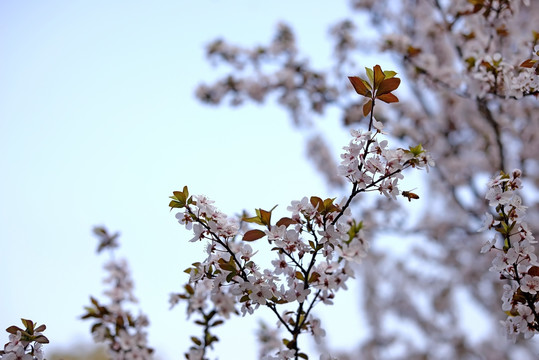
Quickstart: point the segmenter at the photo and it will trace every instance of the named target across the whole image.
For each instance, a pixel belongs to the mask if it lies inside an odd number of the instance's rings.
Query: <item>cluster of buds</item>
[[[497,255],[493,260],[490,270],[499,273],[501,279],[508,280],[509,284],[504,285],[505,290],[502,299],[502,308],[509,317],[503,322],[509,338],[515,340],[518,334],[523,334],[525,338],[532,338],[539,330],[539,264],[532,245],[536,242],[525,221],[525,215],[526,207],[522,205],[522,201],[515,191],[522,188],[521,171],[517,169],[510,174],[502,173],[489,182],[486,197],[490,206],[495,207],[495,215],[487,214],[485,223],[482,229],[495,229],[502,237],[496,236],[484,245],[481,252],[496,251]]]

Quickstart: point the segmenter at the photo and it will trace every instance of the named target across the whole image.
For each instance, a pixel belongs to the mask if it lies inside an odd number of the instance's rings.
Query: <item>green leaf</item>
[[[336,198],[328,198],[324,200],[324,208],[326,212],[333,212],[338,211],[338,207],[333,204],[333,203]]]
[[[285,344],[287,348],[292,349],[296,348],[296,343],[297,345],[296,341],[292,340],[289,341]]]
[[[390,79],[394,77],[394,76],[398,74],[394,71],[384,71],[385,79]]]
[[[169,206],[171,209],[174,208],[181,208],[185,207],[185,204],[174,200],[172,200],[171,202],[170,200]]]
[[[187,203],[192,204],[190,203],[194,203],[192,199],[193,198],[189,198],[188,186],[184,186],[182,191],[173,191],[173,196],[169,196],[169,198],[173,200],[169,203],[169,208],[181,208],[185,207]]]
[[[374,73],[372,69],[365,67],[366,72],[368,77],[371,84],[374,84]]]
[[[261,220],[259,216],[254,216],[256,217],[251,217],[249,218],[243,217],[242,220],[243,221],[250,223],[255,223],[259,225],[264,225]]]
[[[173,193],[176,199],[178,199],[179,202],[181,202],[185,203],[186,199],[186,198],[183,192],[178,191],[174,191]]]
[[[286,346],[288,345],[289,341],[288,339],[282,339],[283,344]]]
[[[207,342],[208,345],[210,345],[214,342],[218,342],[219,340],[220,339],[216,336],[210,336]]]
[[[422,148],[422,144],[418,144],[417,146],[413,147],[409,147],[411,153],[415,156],[417,156],[424,152],[424,149]]]
[[[218,266],[222,269],[226,271],[236,271],[236,267],[234,263],[226,262],[224,259],[220,258],[218,262],[219,263]]]
[[[184,186],[183,191],[183,193],[186,199],[189,197],[189,193],[188,188],[187,186]]]
[[[271,224],[271,214],[273,210],[278,206],[276,204],[272,209],[268,211],[261,209],[255,209],[256,215],[258,216],[248,218],[244,216],[242,220],[247,222],[254,223],[261,225],[266,226],[269,228]]]
[[[194,336],[191,337],[192,342],[196,344],[197,346],[201,346],[202,344],[201,340]]]
[[[26,328],[26,331],[30,333],[31,334],[33,333],[34,325],[34,324],[31,320],[25,319],[21,319],[21,320],[23,324]]]
[[[228,275],[227,274],[226,281],[230,283],[231,281],[232,283],[232,279],[237,275],[237,271],[235,270],[231,271]]]

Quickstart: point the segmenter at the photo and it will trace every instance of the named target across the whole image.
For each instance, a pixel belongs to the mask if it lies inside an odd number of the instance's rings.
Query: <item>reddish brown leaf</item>
[[[409,57],[413,57],[421,53],[421,49],[413,47],[414,46],[409,46],[407,50],[407,53]]]
[[[354,88],[357,93],[363,96],[370,96],[370,92],[364,84],[362,79],[356,76],[350,77],[352,76],[348,76],[349,79]]]
[[[315,282],[320,278],[320,274],[316,272],[313,272],[310,277],[308,282],[311,283]]]
[[[48,344],[49,342],[48,338],[43,335],[38,335],[35,339],[34,337],[34,341],[42,344]]]
[[[254,241],[259,239],[265,236],[266,234],[265,232],[257,229],[253,229],[255,230],[251,230],[247,231],[243,237],[243,241]]]
[[[18,331],[23,332],[24,330],[16,326],[11,326],[7,328],[6,331],[11,334],[17,334]]]
[[[380,85],[385,78],[385,75],[379,65],[375,65],[374,69],[374,89],[378,89]]]
[[[526,60],[520,64],[520,67],[528,68],[532,68],[537,61],[537,60],[528,59]]]
[[[396,96],[391,93],[387,93],[389,94],[384,94],[380,96],[376,97],[379,99],[387,103],[389,103],[398,102],[399,100]]]
[[[310,202],[316,210],[320,212],[320,211],[324,210],[324,204],[321,198],[314,196],[313,196],[310,198]]]
[[[364,103],[363,110],[363,115],[366,116],[371,112],[372,108],[372,100],[369,100],[365,105]]]
[[[391,79],[386,79],[382,81],[379,87],[377,92],[377,96],[378,96],[389,93],[396,89],[397,89],[400,84],[400,79],[398,78],[389,78]]]
[[[270,225],[271,223],[271,216],[273,209],[269,210],[271,211],[262,210],[264,209],[259,209],[260,217],[261,221],[263,224],[264,225]]]
[[[287,227],[290,225],[297,224],[297,221],[296,221],[292,219],[287,217],[284,217],[280,219],[276,224],[278,226],[285,225],[283,226]]]

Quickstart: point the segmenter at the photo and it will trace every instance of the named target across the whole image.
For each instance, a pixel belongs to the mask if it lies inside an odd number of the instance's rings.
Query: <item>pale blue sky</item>
[[[279,20],[293,23],[303,49],[310,54],[319,54],[315,62],[326,63],[330,56],[327,25],[347,14],[346,2],[312,1],[274,1],[270,3],[249,1],[14,1],[0,1],[0,166],[1,172],[0,205],[1,274],[0,329],[19,322],[21,316],[48,325],[49,348],[66,346],[75,341],[90,342],[89,323],[78,320],[91,294],[102,298],[102,265],[108,256],[95,254],[96,241],[91,234],[91,227],[102,224],[122,233],[120,254],[128,257],[136,283],[135,292],[151,322],[150,341],[163,359],[181,359],[193,329],[186,324],[183,306],[168,311],[168,294],[181,288],[185,277],[182,270],[202,255],[202,247],[186,243],[191,235],[180,227],[167,207],[167,196],[187,184],[193,193],[206,193],[224,212],[239,212],[244,208],[269,208],[278,203],[284,209],[291,200],[328,191],[304,158],[303,135],[291,129],[288,115],[274,106],[248,106],[238,110],[204,107],[194,99],[193,91],[198,82],[214,80],[219,72],[205,61],[203,45],[219,36],[247,45],[269,41]],[[237,320],[221,329],[220,360],[233,359],[237,353],[226,348],[240,339],[250,358],[255,358],[254,336],[248,332],[257,324],[254,318]],[[339,118],[327,118],[323,127],[339,129]],[[335,346],[347,344],[344,334],[335,334]],[[258,160],[263,151],[265,162]],[[8,341],[5,332],[0,341]]]

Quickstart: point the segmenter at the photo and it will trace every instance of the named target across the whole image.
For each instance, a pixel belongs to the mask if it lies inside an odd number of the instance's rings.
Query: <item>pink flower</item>
[[[532,294],[536,294],[539,289],[539,277],[535,276],[531,276],[527,274],[521,279],[521,287],[522,291]]]
[[[499,187],[493,187],[488,190],[486,195],[486,199],[489,200],[489,206],[494,207],[495,207],[500,204],[504,205],[509,203],[513,195],[513,191],[504,191]]]
[[[254,286],[251,293],[250,292],[249,297],[252,301],[261,305],[266,305],[267,300],[273,297],[273,294],[269,286],[265,284],[259,284],[258,286]]]

